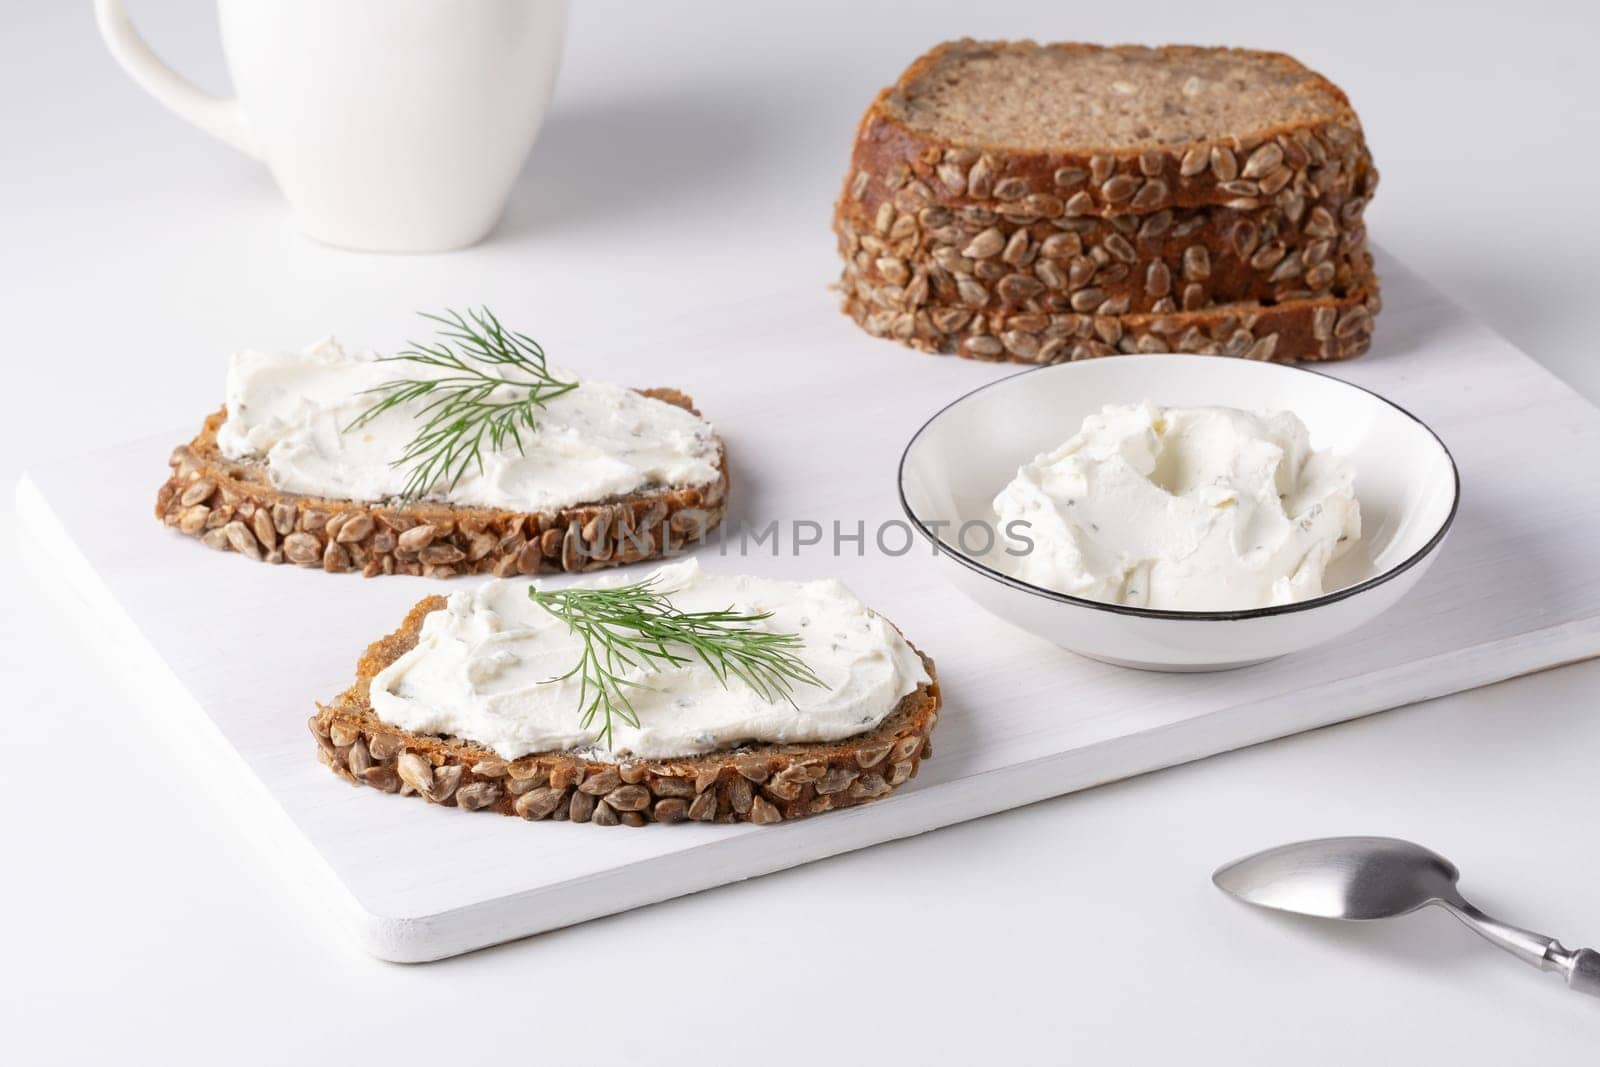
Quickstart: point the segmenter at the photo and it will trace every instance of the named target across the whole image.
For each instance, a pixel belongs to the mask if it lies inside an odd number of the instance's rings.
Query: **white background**
[[[1561,1054],[1586,1063],[1600,1046],[1600,1004],[1573,995],[1432,914],[1385,926],[1335,927],[1247,912],[1210,888],[1211,868],[1257,846],[1328,833],[1381,833],[1418,838],[1457,860],[1478,903],[1577,944],[1600,945],[1600,719],[1594,703],[1600,665],[1581,665],[1227,756],[423,968],[363,958],[281,885],[266,855],[199,795],[201,779],[154,738],[17,544],[9,510],[0,522],[7,605],[0,619],[0,782],[0,1034],[17,1062],[321,1062],[363,1057],[430,1063],[483,1053],[541,1061],[610,1062],[672,1056],[703,1062],[1032,1056],[1080,1062],[1528,1062]],[[1592,4],[1337,4],[907,4],[577,3],[556,105],[501,228],[480,248],[440,257],[373,257],[326,250],[295,236],[264,169],[170,117],[126,80],[98,43],[87,3],[34,1],[8,10],[0,37],[0,311],[4,312],[0,479],[9,486],[34,457],[190,424],[218,403],[225,354],[242,344],[297,345],[327,330],[376,347],[403,340],[412,309],[485,302],[535,327],[549,348],[668,316],[706,314],[718,304],[832,280],[836,260],[827,220],[859,110],[919,50],[947,36],[1236,43],[1290,51],[1344,85],[1361,112],[1385,181],[1368,216],[1373,236],[1593,399],[1600,399],[1592,310],[1600,221]],[[132,11],[158,50],[210,88],[226,89],[212,9],[198,0],[143,0]],[[911,373],[940,374],[940,362],[884,348]],[[663,365],[693,369],[693,352],[671,352]]]

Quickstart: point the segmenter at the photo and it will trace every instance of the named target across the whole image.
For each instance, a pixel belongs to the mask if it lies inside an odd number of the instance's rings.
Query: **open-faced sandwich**
[[[548,363],[539,344],[505,327],[486,310],[437,317],[439,337],[391,356],[348,352],[329,339],[296,353],[241,351],[231,361],[225,407],[208,418],[197,438],[172,453],[172,473],[158,494],[156,513],[165,523],[218,549],[260,560],[376,575],[396,573],[442,577],[466,573],[511,575],[584,570],[653,558],[701,537],[722,520],[728,477],[723,444],[686,395],[671,389],[636,390],[577,377]]]
[[[706,573],[690,559],[664,566],[640,582],[598,577],[558,590],[525,581],[499,580],[417,604],[397,631],[370,646],[359,664],[357,681],[309,720],[323,762],[348,781],[468,810],[609,825],[683,821],[770,823],[854,805],[883,796],[916,774],[937,720],[941,699],[933,663],[837,580],[796,582]]]

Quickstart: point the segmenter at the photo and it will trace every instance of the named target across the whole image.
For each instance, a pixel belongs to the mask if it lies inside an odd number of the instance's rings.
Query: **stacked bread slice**
[[[963,42],[942,45],[922,57],[874,101],[860,124],[834,223],[843,259],[844,310],[869,332],[927,351],[1043,363],[1128,352],[1193,352],[1281,360],[1336,360],[1366,351],[1380,303],[1362,216],[1378,180],[1356,115],[1341,90],[1286,55],[1230,49]]]

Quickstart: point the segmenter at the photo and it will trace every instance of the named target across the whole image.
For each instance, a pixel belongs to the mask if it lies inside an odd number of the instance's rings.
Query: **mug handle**
[[[260,159],[261,154],[237,99],[216,97],[204,92],[163,63],[142,39],[132,24],[121,0],[94,0],[98,27],[112,55],[131,78],[157,100],[179,116],[253,158]]]

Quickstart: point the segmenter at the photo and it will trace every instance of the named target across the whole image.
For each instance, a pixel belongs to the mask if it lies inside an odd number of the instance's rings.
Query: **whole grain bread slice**
[[[1381,303],[1378,281],[1369,268],[1357,276],[1350,291],[1307,296],[1279,302],[1241,301],[1188,312],[1119,314],[1046,313],[1014,309],[976,310],[966,306],[929,303],[907,312],[883,286],[859,277],[845,277],[842,310],[873,336],[891,337],[919,350],[983,360],[1050,363],[1128,353],[1190,353],[1282,361],[1320,361],[1346,359],[1367,351]]]
[[[1197,324],[1220,347],[1211,327],[1228,324],[1238,305],[1287,308],[1275,359],[1341,358],[1364,350],[1376,305],[1363,214],[1379,180],[1357,118],[1342,91],[1286,55],[1233,49],[963,41],[943,44],[919,59],[870,105],[859,126],[842,194],[834,207],[848,311],[872,333],[922,348],[992,358],[1062,358],[1036,323],[1080,315],[1095,315],[1094,333],[1080,333],[1067,350],[1095,354],[1154,349],[1160,338],[1123,340],[1138,315],[1207,314],[1183,324],[1180,333]],[[1308,308],[1352,312],[1362,306],[1338,341],[1313,336]],[[1003,331],[971,326],[985,321],[1007,326]]]
[[[208,417],[198,435],[170,455],[171,474],[158,492],[155,513],[164,523],[215,548],[269,563],[290,563],[335,572],[358,571],[369,577],[388,573],[442,577],[483,572],[501,577],[552,572],[582,572],[654,558],[703,538],[723,520],[729,480],[725,449],[718,439],[717,477],[706,484],[663,487],[540,514],[436,503],[393,504],[317,498],[278,490],[269,483],[265,463],[229,461],[218,449],[215,434],[226,418],[226,407]],[[643,389],[642,394],[698,414],[687,395],[672,389]]]
[[[872,203],[890,197],[903,211],[941,204],[991,203],[1042,214],[1145,214],[1167,208],[1220,204],[1248,211],[1288,192],[1300,196],[1357,176],[1371,165],[1358,117],[1341,89],[1285,54],[1231,48],[1108,46],[1071,43],[981,42],[968,39],[941,44],[918,59],[871,103],[859,126],[844,196]]]
[[[931,680],[912,692],[874,729],[842,741],[807,744],[759,745],[689,758],[608,763],[561,752],[539,753],[508,761],[467,739],[414,734],[385,723],[372,710],[369,694],[372,678],[415,646],[425,616],[446,606],[446,598],[433,595],[417,603],[396,631],[371,645],[360,660],[355,683],[317,711],[309,721],[321,761],[346,781],[469,811],[488,811],[535,820],[545,819],[633,826],[681,821],[773,823],[865,803],[883,796],[916,775],[921,761],[931,755],[929,736],[938,720],[941,698],[933,661],[919,652]]]

